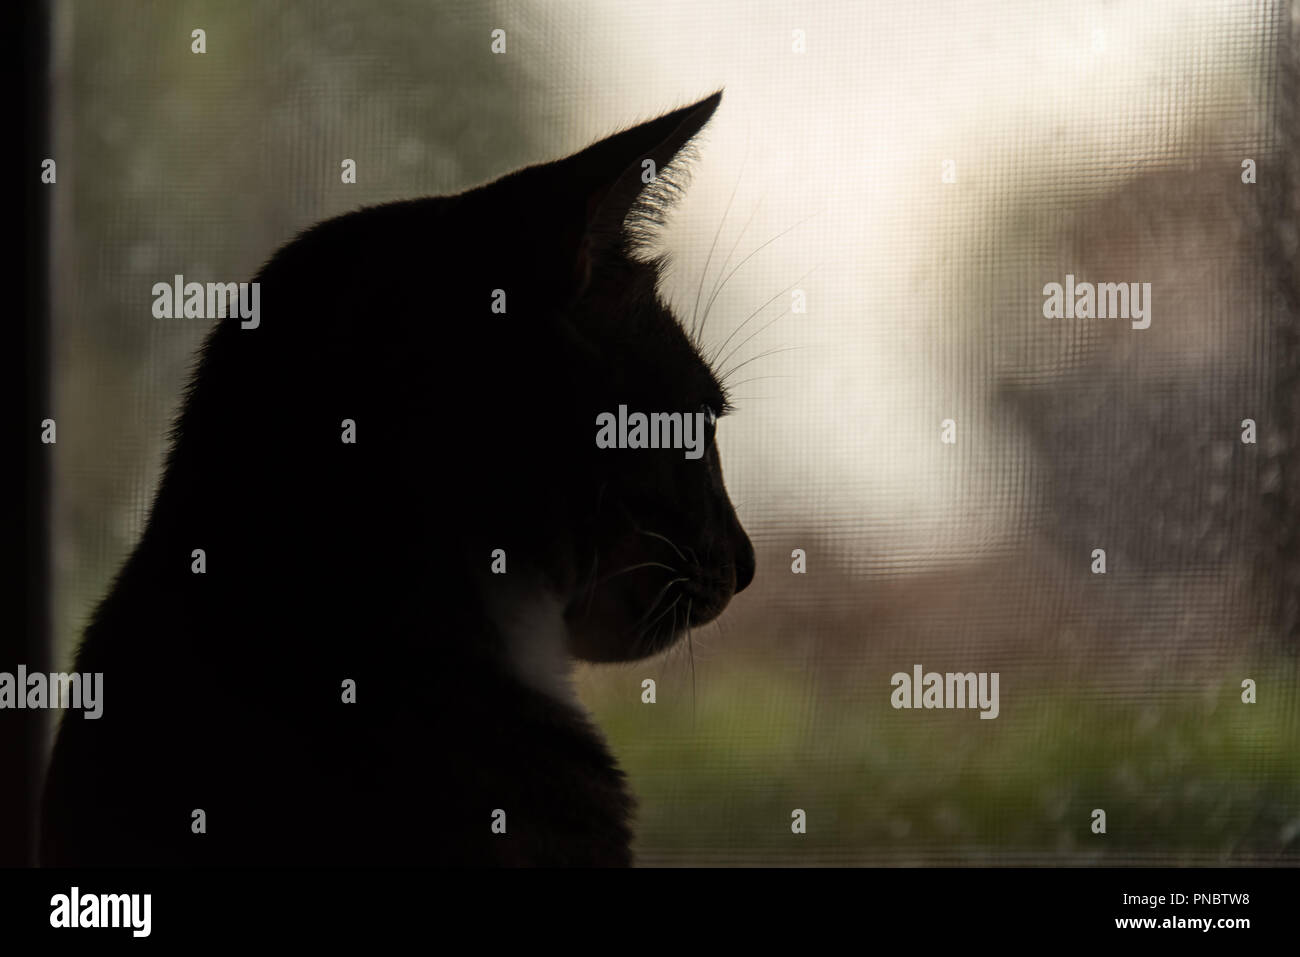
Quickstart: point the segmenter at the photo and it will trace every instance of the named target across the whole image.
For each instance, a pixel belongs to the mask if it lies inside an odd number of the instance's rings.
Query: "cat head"
[[[281,250],[261,272],[263,322],[251,332],[225,322],[210,342],[187,416],[186,435],[228,433],[225,442],[185,440],[205,457],[190,473],[213,483],[247,459],[260,477],[256,492],[224,481],[222,496],[245,496],[238,521],[274,523],[314,562],[303,589],[337,586],[341,597],[384,591],[415,609],[447,604],[448,585],[461,606],[475,589],[486,616],[500,619],[526,595],[544,591],[562,614],[568,652],[591,661],[633,660],[664,649],[689,627],[711,622],[754,575],[754,554],[723,485],[717,421],[730,410],[724,391],[693,339],[657,292],[664,263],[644,250],[682,185],[685,154],[721,100],[719,94],[609,137],[569,157],[524,169],[459,195],[387,204],[327,220]],[[251,431],[234,423],[264,420],[272,408],[280,429]],[[339,442],[342,418],[356,422],[355,444]],[[223,376],[211,371],[225,363],[241,367]]]

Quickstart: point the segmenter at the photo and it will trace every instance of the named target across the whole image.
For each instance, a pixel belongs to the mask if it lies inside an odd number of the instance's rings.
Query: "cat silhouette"
[[[527,168],[458,195],[384,204],[321,222],[279,250],[259,272],[260,322],[219,321],[204,344],[175,425],[162,479],[142,537],[96,611],[75,659],[78,672],[103,672],[103,717],[63,720],[49,767],[42,811],[41,856],[46,865],[629,865],[633,801],[615,761],[568,685],[572,661],[624,662],[654,654],[716,616],[754,576],[754,554],[724,488],[714,430],[728,400],[698,346],[656,293],[662,262],[641,251],[682,189],[690,143],[721,102],[721,93],[604,139],[568,158]],[[621,408],[697,418],[708,442],[697,459],[674,447],[599,447],[597,421]]]

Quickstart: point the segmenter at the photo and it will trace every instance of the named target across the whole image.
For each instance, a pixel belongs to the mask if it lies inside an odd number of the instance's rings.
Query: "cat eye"
[[[709,403],[704,403],[699,407],[702,414],[708,443],[712,443],[716,432],[716,425],[718,418],[718,414]]]

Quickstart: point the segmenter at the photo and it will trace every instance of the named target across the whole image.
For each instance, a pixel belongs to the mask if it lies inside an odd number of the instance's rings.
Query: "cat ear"
[[[580,285],[584,284],[591,267],[591,259],[630,240],[647,238],[652,228],[663,223],[663,217],[682,185],[680,158],[687,145],[706,124],[721,101],[721,90],[697,102],[599,141],[557,165],[561,185],[559,198],[566,206],[571,228],[569,237],[578,241],[570,249],[574,257],[574,275]]]
[[[644,212],[653,218],[653,210],[669,203],[680,182],[669,167],[693,137],[697,135],[715,112],[723,94],[719,91],[698,102],[604,139],[571,158],[576,183],[582,184],[587,215],[589,236],[596,240],[617,240],[625,222],[635,206],[650,206]]]

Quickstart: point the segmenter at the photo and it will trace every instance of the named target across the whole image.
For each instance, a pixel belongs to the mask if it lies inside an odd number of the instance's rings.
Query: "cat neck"
[[[562,601],[545,587],[513,577],[509,584],[493,583],[494,601],[487,603],[489,617],[500,639],[499,650],[508,671],[520,682],[557,703],[584,714],[573,684],[573,660],[568,650],[569,640]]]

